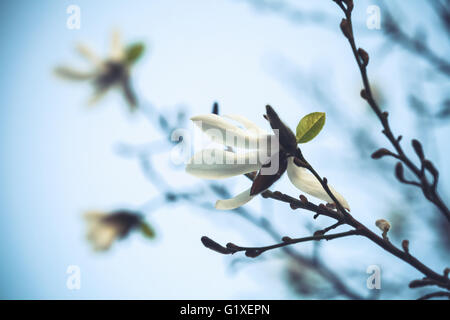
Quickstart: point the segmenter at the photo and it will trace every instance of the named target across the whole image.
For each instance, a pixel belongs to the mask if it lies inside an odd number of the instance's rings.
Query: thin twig
[[[341,21],[341,28],[350,45],[362,78],[364,88],[361,95],[368,103],[381,122],[383,129],[383,133],[390,142],[396,151],[398,159],[419,179],[421,189],[427,200],[433,203],[446,218],[450,223],[450,211],[440,197],[437,191],[437,182],[439,173],[432,163],[423,157],[421,159],[421,168],[417,167],[409,157],[405,153],[400,144],[401,137],[396,137],[391,130],[387,112],[382,112],[379,106],[373,96],[367,73],[368,55],[364,50],[357,48],[353,34],[352,17],[352,11],[345,7],[342,0],[332,0],[337,3],[344,13],[346,18]],[[425,173],[426,168],[433,176],[434,181],[430,183]]]
[[[450,292],[442,291],[438,291],[433,293],[427,294],[417,299],[420,300],[425,300],[438,297],[448,297],[446,298],[450,299]]]
[[[359,230],[352,230],[348,231],[339,233],[326,235],[326,234],[310,236],[306,237],[299,238],[295,238],[283,237],[282,242],[277,244],[259,247],[245,247],[236,245],[232,243],[228,243],[226,246],[227,251],[228,250],[227,254],[233,254],[237,252],[245,252],[246,256],[251,257],[256,257],[265,252],[271,250],[303,242],[315,241],[324,240],[329,240],[351,236],[360,234]],[[203,242],[212,240],[206,237],[203,237]]]

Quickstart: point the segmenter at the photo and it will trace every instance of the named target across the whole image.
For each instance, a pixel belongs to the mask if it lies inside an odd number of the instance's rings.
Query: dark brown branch
[[[352,24],[352,10],[347,9],[342,0],[332,0],[337,3],[344,13],[346,18],[341,21],[341,28],[350,45],[361,75],[364,88],[361,95],[368,103],[381,122],[383,128],[382,132],[387,138],[395,149],[398,158],[420,181],[420,187],[426,199],[433,203],[446,218],[450,223],[450,211],[440,197],[437,191],[437,186],[438,172],[432,163],[424,158],[421,159],[421,168],[417,167],[405,153],[400,144],[400,138],[395,136],[392,131],[389,124],[387,112],[382,112],[379,106],[373,96],[367,73],[367,64],[361,57],[355,42]],[[433,176],[434,180],[430,183],[425,173],[426,168]]]
[[[362,299],[364,298],[348,287],[333,270],[329,268],[322,262],[314,260],[295,251],[288,247],[283,247],[282,250],[291,258],[298,263],[313,270],[323,277],[324,280],[332,284],[335,289],[338,293],[351,299]],[[137,153],[137,158],[141,160],[141,166],[149,181],[156,185],[160,190],[163,185],[168,199],[172,202],[180,200],[185,201],[192,205],[196,205],[206,209],[212,209],[197,199],[202,195],[197,193],[187,193],[179,192],[170,187],[167,181],[164,180],[162,176],[158,175],[152,166],[151,161],[151,156],[154,150],[150,152],[141,151]],[[268,198],[278,199],[285,202],[291,202],[291,207],[303,208],[322,215],[335,218],[338,217],[338,213],[323,206],[317,206],[308,202],[305,204],[299,200],[277,192],[266,191],[261,194]],[[157,110],[154,106],[147,102],[139,107],[146,114],[150,121],[154,121],[160,119],[155,124],[165,136],[170,137],[172,129],[164,115]],[[281,237],[272,226],[268,223],[256,218],[242,207],[234,210],[238,215],[265,232],[275,240],[275,241]],[[231,196],[226,189],[221,186],[212,183],[208,185],[211,191],[223,197],[228,198]],[[219,113],[219,105],[215,102],[212,109],[212,113]],[[252,181],[256,175],[246,174]],[[169,144],[174,142],[169,139]],[[208,244],[214,246],[212,242]],[[216,249],[222,250],[218,246]],[[160,125],[164,123],[167,125]]]
[[[423,278],[423,279],[414,280],[409,283],[409,287],[413,289],[427,286],[440,286],[440,283],[435,281],[435,280],[427,278]]]
[[[433,293],[427,294],[417,299],[420,300],[425,300],[433,298],[442,297],[448,297],[446,298],[450,299],[450,292],[442,291],[438,291]]]
[[[285,194],[278,191],[272,191],[268,190],[262,193],[263,198],[269,198],[283,202],[288,203],[293,210],[300,209],[304,209],[313,212],[318,216],[321,215],[325,216],[341,221],[343,220],[343,215],[340,213],[330,209],[323,205],[316,205],[310,202],[304,202]]]
[[[270,198],[284,202],[289,203],[292,209],[301,208],[314,212],[318,215],[324,215],[336,219],[340,225],[344,220],[346,224],[355,228],[359,234],[367,238],[388,252],[407,263],[424,274],[427,278],[432,279],[438,283],[442,287],[450,290],[450,281],[448,277],[439,274],[428,267],[408,252],[398,248],[388,241],[387,241],[373,232],[354,218],[348,213],[345,220],[336,212],[322,205],[317,206],[310,203],[305,203],[294,198],[279,192],[266,191],[263,195],[268,193]]]
[[[260,247],[244,247],[236,245],[232,243],[228,243],[225,248],[223,247],[207,237],[202,237],[202,243],[208,248],[220,253],[225,254],[233,254],[239,252],[245,252],[245,255],[253,258],[258,256],[267,251],[291,245],[303,242],[315,241],[324,240],[329,240],[351,236],[360,234],[359,230],[351,230],[345,232],[327,235],[323,234],[300,238],[295,238],[283,237],[282,242],[272,245]]]
[[[339,216],[343,218],[345,220],[350,215],[343,206],[337,199],[331,191],[329,187],[328,186],[327,180],[326,178],[322,178],[303,156],[303,155],[298,148],[297,159],[299,159],[300,160],[302,164],[307,170],[311,172],[320,183],[323,188],[333,201],[337,208],[339,213]]]
[[[408,250],[407,252],[398,248],[385,238],[380,237],[358,221],[351,215],[343,209],[336,211],[330,209],[323,205],[317,206],[308,202],[304,196],[299,200],[277,191],[273,192],[268,190],[261,194],[263,197],[270,198],[284,202],[289,203],[292,209],[302,208],[316,213],[315,217],[322,214],[329,217],[337,220],[336,226],[344,223],[355,228],[359,234],[364,236],[388,252],[399,258],[424,274],[428,278],[435,280],[441,287],[450,289],[450,280],[446,276],[438,274],[432,270],[410,254]],[[310,166],[299,150],[297,156],[298,164],[309,169],[321,184],[328,194],[335,202],[339,209],[342,205],[335,198],[328,187],[326,179],[322,179],[318,173]],[[253,181],[254,175],[248,174],[247,177]]]
[[[315,235],[323,235],[332,230],[344,224],[343,222],[339,221],[334,224],[328,227],[321,230],[317,230],[314,234]]]

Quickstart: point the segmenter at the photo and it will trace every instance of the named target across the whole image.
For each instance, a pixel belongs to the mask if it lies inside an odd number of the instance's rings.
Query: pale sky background
[[[134,85],[140,97],[169,112],[173,106],[186,105],[189,116],[209,112],[213,102],[218,101],[224,113],[242,114],[268,129],[262,115],[266,104],[273,105],[288,125],[294,128],[303,115],[324,109],[295,83],[286,83],[295,72],[293,65],[305,74],[322,76],[334,88],[330,95],[349,112],[345,122],[355,123],[368,112],[359,98],[360,80],[348,44],[337,30],[342,15],[333,1],[290,1],[303,10],[312,9],[329,14],[336,28],[315,24],[305,25],[292,23],[274,14],[259,11],[242,1],[227,0],[95,1],[2,1],[0,5],[0,32],[3,43],[0,53],[0,140],[2,159],[0,163],[0,242],[0,298],[17,299],[167,299],[253,299],[296,298],[280,276],[284,262],[277,253],[245,265],[236,272],[230,272],[230,262],[234,257],[218,255],[204,248],[199,239],[203,234],[220,241],[251,245],[270,244],[274,241],[227,212],[216,213],[185,205],[170,206],[153,212],[147,217],[159,234],[155,242],[148,241],[139,234],[133,234],[104,254],[94,253],[84,238],[83,212],[90,209],[111,210],[119,208],[137,209],[155,195],[155,188],[144,178],[137,161],[120,157],[114,150],[118,143],[142,144],[161,138],[142,114],[129,115],[121,97],[116,93],[109,94],[96,108],[89,109],[86,104],[91,92],[89,86],[61,81],[52,75],[52,67],[62,63],[83,66],[84,61],[72,50],[80,40],[102,55],[107,54],[112,30],[119,29],[125,41],[145,41],[148,49],[133,71]],[[328,116],[325,129],[314,142],[303,147],[308,158],[348,200],[356,216],[375,230],[374,223],[398,198],[379,177],[352,171],[356,157],[345,133],[346,123]],[[375,57],[380,51],[380,31],[365,28],[366,8],[375,1],[358,1],[354,14],[357,21],[357,37],[371,55],[370,74],[386,97],[400,106],[391,112],[395,132],[409,134],[412,129],[402,98],[405,83],[403,73],[410,63],[421,64],[397,48],[387,59]],[[351,285],[365,295],[366,267],[372,264],[381,265],[384,278],[403,284],[421,275],[365,240],[343,239],[323,244],[322,255],[328,266],[345,276],[349,265],[357,275]],[[278,203],[269,217],[287,236],[307,235],[306,222],[315,223],[310,214],[298,212],[292,214],[287,206]],[[420,240],[412,244],[417,254],[439,270],[443,265],[430,251],[431,237],[413,229]],[[166,164],[168,157],[160,157],[161,167],[174,186],[189,186],[199,181]],[[66,29],[67,8],[71,3],[81,7],[81,30]],[[71,264],[81,268],[81,290],[66,289],[66,269]],[[447,146],[440,155],[442,190],[448,190],[449,156]],[[435,130],[435,145],[448,145],[449,128],[444,126]],[[227,181],[233,192],[241,191],[249,185],[244,177]],[[428,41],[447,58],[450,49],[440,45],[440,39],[430,35]],[[277,189],[294,195],[298,194],[285,177],[277,185]],[[420,1],[412,1],[405,11],[412,16],[421,10]],[[257,210],[270,205],[268,200],[256,200],[248,206]],[[430,13],[423,12],[417,19],[405,19],[406,23],[426,21]],[[367,125],[379,131],[379,124],[366,116]],[[303,253],[311,252],[311,245],[296,247]],[[379,134],[380,147],[386,143]]]

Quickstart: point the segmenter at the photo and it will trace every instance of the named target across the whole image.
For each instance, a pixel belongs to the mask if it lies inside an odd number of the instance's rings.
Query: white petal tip
[[[220,116],[210,113],[212,114],[206,114],[194,116],[190,118],[191,121],[208,120],[206,119],[216,118],[220,118]]]
[[[225,206],[222,200],[217,200],[215,204],[215,208],[218,210],[231,210],[235,208],[230,208],[227,206]]]
[[[233,198],[230,199],[218,200],[215,205],[215,208],[219,210],[231,210],[236,209],[242,206],[252,200],[254,196],[250,196],[250,188],[239,194]]]

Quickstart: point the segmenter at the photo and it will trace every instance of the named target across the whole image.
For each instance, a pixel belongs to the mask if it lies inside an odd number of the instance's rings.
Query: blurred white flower
[[[90,105],[94,104],[110,90],[115,87],[121,90],[128,103],[130,110],[134,110],[137,105],[137,100],[131,86],[130,73],[131,67],[142,54],[145,46],[141,43],[133,44],[125,48],[121,42],[119,32],[114,32],[112,39],[110,56],[104,59],[99,58],[92,50],[85,45],[81,44],[77,46],[77,51],[91,64],[92,69],[88,71],[82,71],[65,66],[60,66],[55,69],[55,73],[64,79],[81,81],[86,80],[92,81],[94,88],[94,95],[89,101]]]
[[[142,232],[149,238],[154,238],[154,233],[148,224],[144,223],[140,214],[124,210],[121,210],[110,213],[95,211],[86,212],[84,216],[87,223],[87,239],[92,245],[94,250],[99,251],[105,251],[109,249],[114,242],[127,236],[131,231],[140,227]]]
[[[265,161],[260,155],[267,155],[270,148],[268,141],[272,141],[274,135],[271,135],[246,118],[238,115],[231,115],[219,116],[215,114],[206,114],[190,118],[215,142],[220,143],[229,148],[244,149],[245,153],[240,153],[219,149],[204,149],[194,155],[186,166],[186,172],[200,178],[207,179],[221,179],[250,173],[260,170],[274,160],[278,161],[279,166],[278,171],[270,175],[266,175],[262,178],[263,182],[256,187],[254,185],[231,199],[218,200],[215,205],[216,209],[227,210],[235,209],[249,202],[253,197],[267,189],[287,170],[288,176],[294,186],[306,193],[329,203],[334,203],[317,179],[306,169],[295,165],[293,157],[277,150],[270,151],[272,157]],[[349,206],[347,202],[339,193],[329,186],[334,196],[349,211]],[[231,123],[226,119],[232,119],[243,125],[245,129]],[[257,149],[252,151],[252,147]]]

